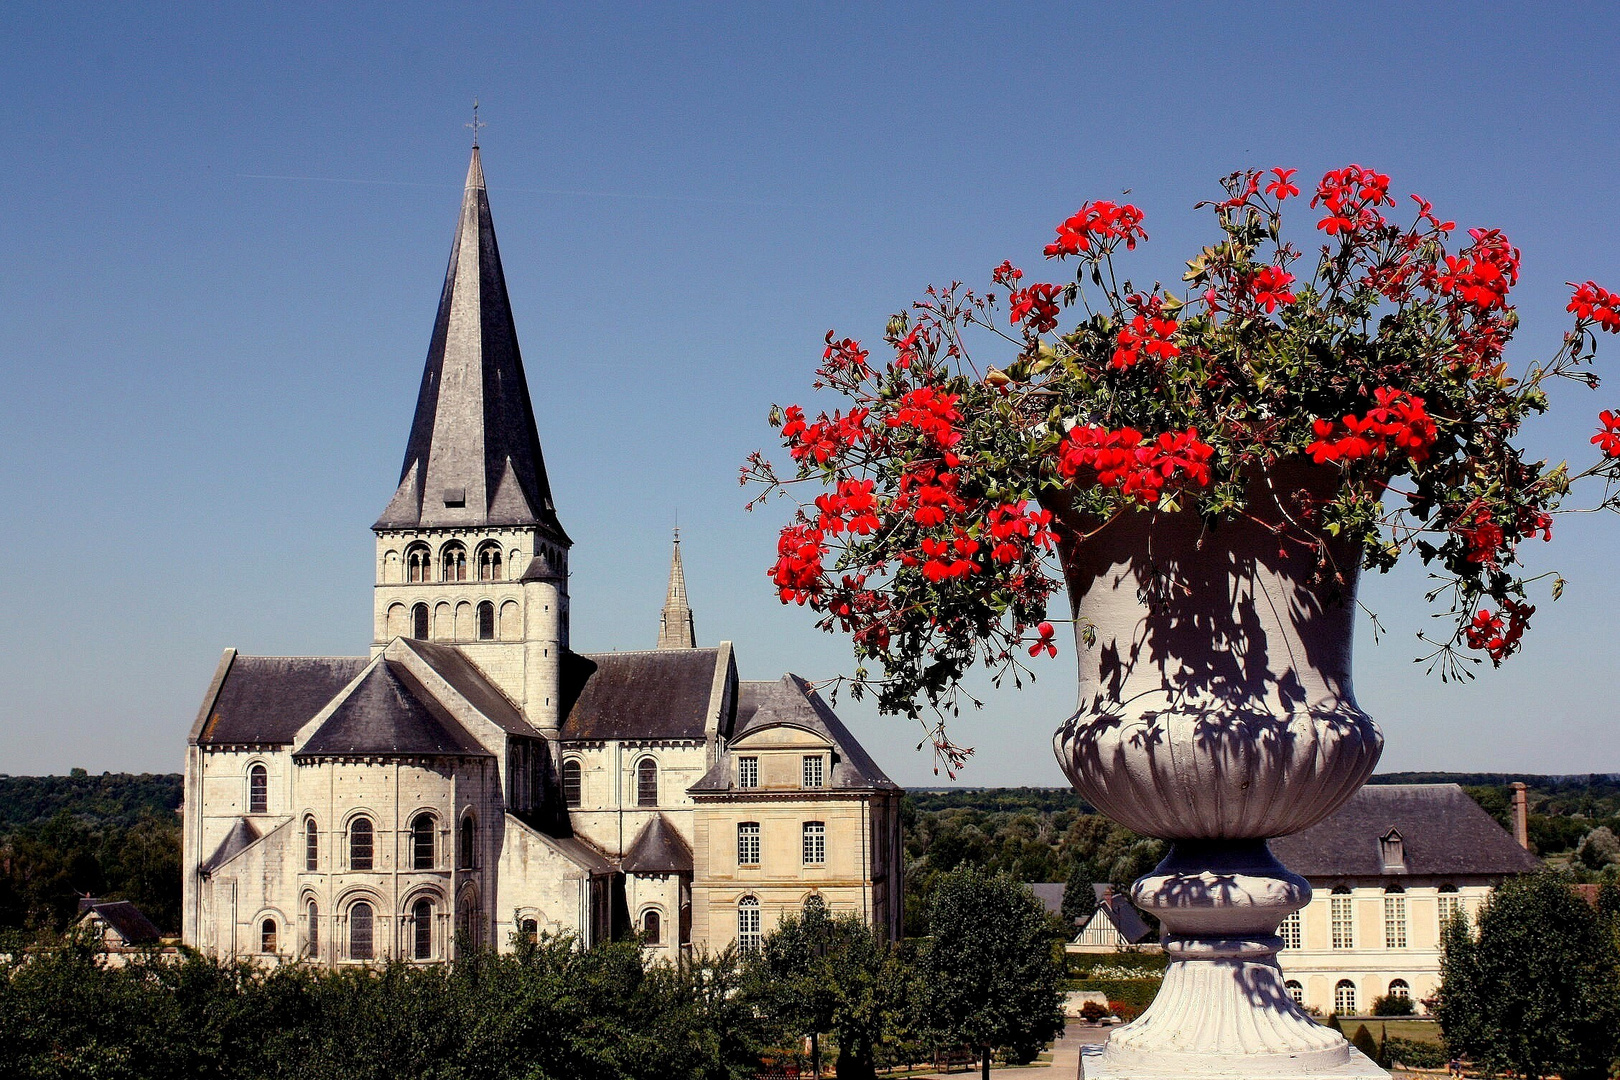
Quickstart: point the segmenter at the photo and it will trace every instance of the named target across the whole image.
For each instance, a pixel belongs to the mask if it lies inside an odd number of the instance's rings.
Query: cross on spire
[[[488,126],[487,123],[480,121],[479,116],[479,103],[476,97],[473,106],[473,117],[471,122],[463,125],[473,131],[473,140],[472,144],[474,149],[479,148],[479,137],[478,133],[480,128]]]

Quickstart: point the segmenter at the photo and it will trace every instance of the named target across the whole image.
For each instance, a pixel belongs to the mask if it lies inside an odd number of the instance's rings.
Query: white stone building
[[[1524,848],[1523,834],[1518,842],[1455,784],[1368,785],[1330,818],[1301,833],[1271,841],[1272,851],[1289,869],[1310,881],[1314,896],[1306,908],[1288,917],[1279,929],[1285,945],[1277,957],[1294,1000],[1326,1014],[1356,1015],[1370,1012],[1375,999],[1388,994],[1410,997],[1421,1014],[1439,986],[1443,923],[1457,913],[1472,920],[1492,889],[1508,876],[1538,870],[1542,864]]]
[[[475,149],[401,476],[375,531],[374,639],[368,657],[248,657],[227,649],[189,735],[185,772],[183,941],[220,957],[303,958],[330,965],[397,958],[430,964],[483,944],[508,949],[516,935],[566,929],[588,943],[635,929],[655,951],[754,943],[783,914],[816,893],[835,911],[856,911],[895,937],[901,914],[900,793],[804,679],[740,682],[732,643],[697,649],[677,538],[656,650],[576,654],[569,639],[568,538],[553,505],[498,254],[479,154]]]

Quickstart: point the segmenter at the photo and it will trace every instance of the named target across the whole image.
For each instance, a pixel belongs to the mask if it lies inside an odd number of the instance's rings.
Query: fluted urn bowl
[[[1382,752],[1382,733],[1353,697],[1351,658],[1359,553],[1349,544],[1314,550],[1298,523],[1309,505],[1330,497],[1338,478],[1330,469],[1285,463],[1251,480],[1248,517],[1212,523],[1186,512],[1125,512],[1106,522],[1084,520],[1062,505],[1055,507],[1079,656],[1079,707],[1054,737],[1058,760],[1078,792],[1101,812],[1143,835],[1173,841],[1165,861],[1131,888],[1133,902],[1160,918],[1171,963],[1158,998],[1140,1018],[1114,1033],[1098,1060],[1085,1063],[1087,1077],[1178,1071],[1184,1074],[1366,1075],[1371,1066],[1336,1033],[1315,1024],[1289,1000],[1275,959],[1280,921],[1310,901],[1310,886],[1271,856],[1266,840],[1306,829],[1334,812],[1368,779]]]

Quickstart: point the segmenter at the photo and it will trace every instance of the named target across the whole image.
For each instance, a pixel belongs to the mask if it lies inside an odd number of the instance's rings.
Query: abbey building
[[[769,682],[740,681],[732,642],[698,648],[677,539],[655,650],[576,653],[569,636],[569,538],[553,504],[497,248],[479,155],[475,147],[400,480],[375,526],[374,636],[368,657],[248,657],[226,649],[190,733],[184,774],[184,942],[216,956],[340,964],[398,959],[438,963],[479,945],[508,949],[519,936],[567,930],[586,943],[634,931],[664,956],[689,947],[753,946],[784,912],[818,894],[832,910],[857,912],[894,937],[901,917],[900,793],[812,688],[794,674]]]

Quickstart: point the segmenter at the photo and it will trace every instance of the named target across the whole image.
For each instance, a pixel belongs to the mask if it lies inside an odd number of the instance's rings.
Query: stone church
[[[369,657],[251,657],[226,649],[187,740],[184,809],[184,942],[219,957],[343,964],[382,961],[441,962],[480,945],[508,950],[519,937],[566,930],[586,944],[633,931],[662,957],[689,948],[753,947],[780,916],[818,894],[831,910],[857,912],[893,938],[901,919],[900,793],[805,679],[741,682],[732,642],[698,648],[677,539],[655,650],[576,653],[569,636],[569,539],[553,503],[498,253],[479,154],[475,146],[400,479],[375,526],[374,634]]]

